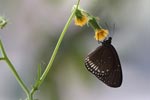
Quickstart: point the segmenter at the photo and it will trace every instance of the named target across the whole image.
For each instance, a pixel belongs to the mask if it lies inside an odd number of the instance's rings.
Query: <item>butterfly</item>
[[[120,87],[122,83],[123,78],[122,73],[121,65],[118,54],[117,54],[116,50],[112,44],[111,43],[112,38],[110,36],[108,39],[103,41],[101,45],[98,47],[85,58],[85,65],[88,71],[89,71],[96,76],[96,77],[107,85],[111,87]]]

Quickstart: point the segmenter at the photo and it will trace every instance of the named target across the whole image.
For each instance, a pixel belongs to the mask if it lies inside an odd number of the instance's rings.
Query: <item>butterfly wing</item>
[[[87,56],[85,60],[85,65],[87,69],[99,79],[109,86],[112,87],[120,87],[120,86],[122,82],[122,73],[120,61],[117,53],[114,47],[110,44],[106,46],[106,45],[99,46],[98,48]]]

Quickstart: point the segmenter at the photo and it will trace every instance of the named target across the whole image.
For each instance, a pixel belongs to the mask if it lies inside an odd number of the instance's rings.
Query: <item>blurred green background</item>
[[[110,35],[114,37],[113,38],[112,43],[116,48],[120,58],[122,66],[123,72],[123,83],[121,87],[116,89],[111,88],[107,86],[100,81],[94,76],[88,72],[84,65],[84,59],[88,53],[95,49],[99,45],[93,38],[94,34],[93,30],[89,27],[85,26],[81,28],[74,25],[73,21],[66,34],[63,41],[53,65],[45,81],[35,95],[35,98],[42,100],[108,100],[150,100],[150,66],[149,68],[150,62],[150,44],[150,0],[81,0],[80,6],[90,13],[100,18],[100,24],[105,27],[105,23],[107,23],[111,26],[116,25],[115,33]],[[57,41],[62,30],[71,13],[72,6],[76,4],[77,0],[11,0],[0,0],[0,15],[6,17],[9,23],[3,30],[0,30],[0,37],[2,40],[7,53],[19,74],[30,88],[34,82],[36,78],[37,67],[40,63],[42,66],[42,70],[44,70],[50,58]],[[17,100],[21,98],[25,100],[25,95],[17,82],[13,76],[5,62],[0,62],[0,100]]]

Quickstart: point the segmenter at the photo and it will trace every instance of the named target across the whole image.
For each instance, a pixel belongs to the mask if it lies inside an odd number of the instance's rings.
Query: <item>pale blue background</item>
[[[40,88],[35,97],[41,100],[150,100],[150,9],[150,0],[81,0],[81,6],[92,14],[96,16],[100,17],[101,24],[107,22],[110,26],[116,24],[115,34],[113,36],[113,44],[117,50],[120,57],[121,62],[123,71],[123,85],[119,88],[115,89],[108,87],[87,71],[85,67],[83,62],[84,58],[87,54],[98,46],[97,42],[93,39],[94,33],[91,28],[85,27],[81,28],[75,26],[73,22],[67,32],[60,49],[58,55],[50,72],[44,83]],[[42,68],[44,69],[50,57],[57,40],[70,14],[72,7],[76,2],[78,0],[0,0],[0,15],[5,16],[8,20],[8,25],[2,30],[0,30],[0,37],[2,40],[9,57],[15,66],[18,73],[30,88],[35,79],[37,70],[37,64],[42,63]],[[25,95],[16,81],[5,62],[0,62],[0,100],[17,100],[21,98],[24,99]]]

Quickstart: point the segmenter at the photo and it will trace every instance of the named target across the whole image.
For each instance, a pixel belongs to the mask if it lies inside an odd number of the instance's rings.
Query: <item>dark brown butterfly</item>
[[[117,53],[115,49],[111,44],[111,39],[113,38],[109,37],[108,40],[105,40],[103,41],[101,46],[100,46],[86,57],[85,61],[85,65],[88,70],[89,71],[96,76],[96,77],[107,85],[111,87],[120,87],[122,83],[122,71],[120,61]]]

